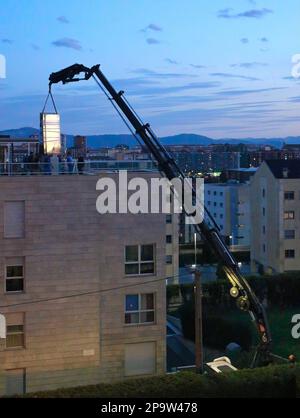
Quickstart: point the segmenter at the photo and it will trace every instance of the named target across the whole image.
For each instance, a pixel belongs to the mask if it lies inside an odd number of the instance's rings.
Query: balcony
[[[0,163],[0,176],[11,176],[60,175],[96,175],[101,172],[117,172],[121,170],[134,171],[134,172],[139,171],[143,172],[148,171],[158,171],[157,166],[153,161],[149,160],[118,161],[114,160],[101,160],[97,161],[90,161],[80,162],[76,161],[70,162],[45,162],[23,163]]]

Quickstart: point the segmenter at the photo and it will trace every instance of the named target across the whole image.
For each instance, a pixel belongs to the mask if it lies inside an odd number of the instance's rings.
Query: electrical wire
[[[150,284],[162,281],[166,281],[171,279],[178,278],[190,277],[190,274],[183,275],[176,275],[142,282],[115,287],[99,290],[68,295],[63,296],[59,296],[51,298],[40,299],[32,300],[21,302],[5,305],[0,305],[0,309],[4,309],[12,307],[16,307],[20,306],[29,305],[40,303],[44,303],[49,302],[60,300],[93,295],[115,291],[138,286]]]

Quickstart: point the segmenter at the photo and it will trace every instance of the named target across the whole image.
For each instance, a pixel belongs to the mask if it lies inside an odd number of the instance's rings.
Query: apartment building
[[[0,313],[6,316],[7,336],[0,352],[0,395],[6,395],[115,381],[134,376],[154,375],[164,373],[166,366],[166,330],[165,277],[173,275],[176,270],[178,248],[177,239],[174,235],[178,228],[172,215],[158,214],[110,214],[100,215],[96,210],[96,200],[99,194],[96,190],[96,183],[100,176],[110,177],[118,183],[118,172],[112,172],[90,175],[50,175],[0,176]],[[138,171],[138,176],[148,180],[159,173]]]
[[[231,182],[226,183],[206,183],[204,188],[205,204],[206,207],[219,227],[222,235],[225,237],[230,246],[238,250],[249,250],[250,246],[250,209],[249,188],[249,184],[245,183]],[[205,219],[211,227],[213,222],[206,213]]]
[[[251,180],[250,197],[253,203],[251,207],[251,249],[252,267],[256,271],[259,267],[267,273],[294,271],[300,269],[300,165],[298,160],[270,160],[263,162]]]

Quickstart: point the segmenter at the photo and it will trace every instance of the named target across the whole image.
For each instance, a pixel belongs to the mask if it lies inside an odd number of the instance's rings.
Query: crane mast
[[[194,224],[195,230],[216,255],[221,262],[226,276],[232,286],[230,292],[231,296],[237,300],[237,306],[243,311],[247,311],[255,323],[259,338],[259,343],[251,366],[254,366],[258,363],[259,359],[269,360],[272,356],[271,351],[272,340],[266,312],[264,307],[257,297],[247,281],[242,275],[238,264],[225,243],[217,225],[208,210],[204,207],[203,209],[212,221],[212,228],[205,219],[200,224]],[[52,84],[62,82],[63,84],[85,80],[89,80],[92,76],[99,85],[114,103],[118,110],[130,125],[144,144],[148,151],[153,157],[157,163],[159,171],[169,180],[177,178],[184,181],[185,176],[175,161],[169,153],[163,146],[152,130],[149,124],[144,124],[136,113],[124,97],[124,91],[117,92],[100,69],[100,64],[89,68],[79,64],[75,64],[58,72],[51,74],[49,78],[49,90],[51,91]],[[196,197],[196,191],[193,187],[192,194]],[[185,215],[191,216],[190,212]]]

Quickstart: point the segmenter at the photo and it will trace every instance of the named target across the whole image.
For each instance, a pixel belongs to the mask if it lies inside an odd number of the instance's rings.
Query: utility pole
[[[195,355],[196,373],[202,374],[204,370],[203,369],[204,358],[203,347],[203,339],[202,316],[202,298],[201,279],[201,275],[200,271],[196,267],[194,272],[195,282],[194,292],[195,298]]]

